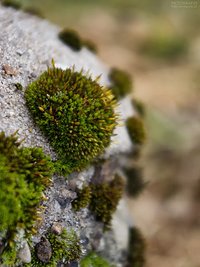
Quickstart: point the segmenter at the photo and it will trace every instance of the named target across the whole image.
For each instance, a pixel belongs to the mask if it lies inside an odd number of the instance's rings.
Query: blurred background
[[[144,176],[148,184],[147,188],[137,200],[129,199],[129,204],[134,223],[141,228],[147,240],[147,267],[200,267],[200,233],[199,229],[200,221],[200,122],[200,107],[199,103],[200,93],[200,32],[199,28],[200,22],[200,0],[150,0],[56,0],[24,0],[22,5],[38,8],[47,19],[61,26],[77,30],[83,38],[88,39],[97,44],[99,57],[107,64],[127,71],[132,75],[134,83],[133,96],[144,103],[146,108],[145,124],[148,132],[148,141],[143,150],[140,162],[144,169]]]

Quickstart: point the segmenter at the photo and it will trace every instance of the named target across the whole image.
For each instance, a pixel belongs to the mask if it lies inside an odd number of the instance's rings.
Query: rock
[[[52,254],[52,248],[50,242],[44,237],[42,237],[40,242],[36,245],[36,252],[38,259],[44,263],[48,263],[51,258]]]
[[[19,250],[18,254],[18,258],[24,263],[30,263],[31,261],[31,254],[29,246],[27,242],[25,241],[21,249]]]

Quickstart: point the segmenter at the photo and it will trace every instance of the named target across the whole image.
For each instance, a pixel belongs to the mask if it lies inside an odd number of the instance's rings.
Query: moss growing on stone
[[[83,45],[82,41],[79,35],[75,30],[69,29],[64,29],[59,33],[58,37],[59,35],[60,40],[71,48],[75,51],[80,51]]]
[[[77,197],[72,203],[72,205],[73,209],[77,211],[88,206],[89,203],[91,198],[91,190],[90,186],[84,186],[82,189],[78,190],[77,191]]]
[[[143,176],[142,169],[138,167],[133,167],[129,168],[124,168],[124,171],[127,177],[127,184],[126,188],[128,195],[132,197],[136,197],[141,193],[144,188],[146,184],[143,179]]]
[[[75,51],[79,51],[85,46],[89,50],[94,53],[97,53],[97,48],[95,44],[90,40],[85,40],[81,38],[78,32],[72,29],[63,29],[58,35],[60,40],[67,45],[72,49]]]
[[[40,10],[34,7],[27,7],[23,9],[23,11],[29,14],[36,16],[40,18],[44,18],[44,16]]]
[[[124,188],[124,182],[122,178],[118,175],[115,175],[114,179],[110,182],[104,182],[100,184],[91,184],[91,188],[92,192],[91,200],[89,208],[95,215],[97,220],[98,220],[104,223],[105,227],[105,229],[109,229],[112,218],[112,215],[115,211],[117,207],[118,203],[122,196]]]
[[[7,266],[12,266],[16,259],[16,249],[14,245],[15,236],[19,229],[24,229],[25,235],[28,236],[34,228],[34,225],[38,218],[37,209],[42,197],[42,191],[50,184],[50,180],[53,170],[52,164],[49,158],[45,156],[41,149],[37,148],[20,148],[20,144],[17,140],[16,134],[6,137],[3,131],[0,134],[0,186],[0,232],[3,233],[4,246],[1,257],[0,257],[3,264]]]
[[[45,156],[41,149],[37,148],[20,148],[15,134],[8,137],[2,132],[0,134],[0,185],[1,183],[0,192],[0,231],[9,230],[7,231],[14,232],[17,227],[24,228],[27,233],[31,230],[37,217],[36,209],[41,199],[42,192],[50,183],[50,177],[53,171],[52,164],[47,156]]]
[[[16,9],[21,9],[21,5],[20,1],[14,0],[2,0],[1,2],[3,6],[10,7],[12,7]]]
[[[137,117],[131,117],[126,120],[126,126],[130,137],[133,143],[134,144],[141,145],[145,142],[146,138],[146,134],[143,123],[141,119]]]
[[[84,76],[82,72],[76,72],[70,69],[62,70],[53,66],[46,71],[35,81],[30,84],[25,92],[25,96],[28,107],[33,116],[34,120],[43,132],[56,152],[59,160],[57,166],[67,173],[73,170],[79,170],[83,168],[103,152],[110,143],[111,136],[116,125],[116,115],[114,112],[115,101],[110,90],[106,88],[102,88],[97,82],[97,80],[94,81],[89,77]]]
[[[127,262],[126,267],[143,267],[145,264],[145,250],[146,246],[145,241],[139,229],[135,227],[131,227],[129,231],[129,244]]]
[[[111,84],[110,88],[116,98],[116,99],[120,99],[124,97],[128,94],[131,93],[132,87],[132,81],[130,76],[128,73],[117,68],[113,68],[110,70],[109,77]]]
[[[22,87],[21,83],[16,83],[14,84],[17,90],[22,91],[23,89],[23,85]]]
[[[38,253],[36,248],[33,248],[32,253],[32,259],[31,263],[27,264],[25,264],[25,266],[36,267],[40,267],[44,266],[49,267],[55,267],[60,263],[62,262],[64,264],[68,263],[72,261],[77,260],[80,258],[81,254],[81,249],[79,239],[76,234],[73,230],[69,231],[69,232],[64,229],[60,235],[57,235],[53,233],[48,233],[45,239],[47,239],[51,246],[52,251],[48,263],[47,261],[45,262],[40,260],[37,255]]]
[[[94,252],[91,252],[87,254],[80,262],[80,267],[113,267],[115,266],[111,265],[110,264],[107,260],[102,257],[98,255]]]

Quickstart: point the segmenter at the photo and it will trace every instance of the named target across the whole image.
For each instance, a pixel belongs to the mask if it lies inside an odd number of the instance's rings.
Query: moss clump
[[[86,40],[82,39],[76,31],[71,29],[63,29],[58,35],[61,41],[70,47],[75,51],[80,51],[84,46],[88,48],[88,50],[89,50],[94,53],[97,53],[97,48],[95,44],[91,41],[90,40]]]
[[[26,232],[29,232],[32,228],[37,215],[36,209],[41,199],[42,192],[50,183],[50,179],[53,169],[52,164],[49,158],[45,156],[41,149],[37,148],[20,148],[15,134],[8,137],[2,132],[0,134],[0,185],[1,183],[0,192],[0,231],[8,230],[9,231],[15,231],[16,227],[24,228]]]
[[[69,172],[73,170],[79,170],[83,168],[104,151],[105,147],[109,145],[112,134],[116,124],[116,116],[114,112],[115,102],[109,89],[103,88],[98,84],[96,80],[94,81],[89,77],[84,76],[82,72],[76,72],[70,69],[63,70],[54,67],[44,72],[38,79],[30,84],[25,92],[25,96],[28,107],[33,116],[34,120],[46,136],[54,149],[57,153],[59,160],[58,168],[62,167],[65,173]]]
[[[77,191],[77,197],[72,203],[72,205],[73,209],[77,211],[81,209],[81,208],[85,208],[89,204],[91,197],[91,190],[90,186],[84,186],[82,189]]]
[[[52,254],[50,259],[48,263],[45,263],[38,259],[36,251],[36,249],[33,249],[32,254],[32,259],[31,263],[27,264],[25,264],[25,266],[36,267],[40,267],[44,266],[49,267],[55,267],[61,262],[65,264],[75,260],[79,259],[81,255],[81,249],[79,241],[79,239],[74,231],[72,231],[72,230],[68,232],[64,229],[62,233],[59,235],[57,235],[53,233],[48,233],[46,237],[48,238],[46,239],[50,242],[52,249]]]
[[[126,186],[128,194],[132,197],[136,197],[141,193],[144,188],[146,184],[143,179],[143,176],[142,169],[138,167],[133,167],[129,168],[125,168],[124,171],[127,177],[127,186]]]
[[[17,90],[22,91],[23,89],[23,85],[22,87],[21,83],[16,83],[14,84]]]
[[[145,264],[145,251],[146,245],[143,237],[139,229],[135,227],[131,227],[129,231],[129,245],[128,252],[127,263],[126,267],[143,267]]]
[[[146,136],[146,134],[143,123],[141,119],[137,117],[131,117],[126,120],[126,125],[129,135],[131,139],[134,144],[141,145],[145,142]]]
[[[37,148],[19,148],[20,144],[17,140],[16,134],[6,137],[2,131],[0,134],[0,207],[0,231],[4,238],[4,248],[1,257],[1,262],[7,266],[11,266],[15,263],[16,257],[16,249],[14,245],[14,240],[18,229],[24,229],[26,237],[30,234],[34,228],[34,224],[38,218],[37,209],[42,197],[42,191],[50,184],[50,180],[53,170],[52,164],[49,158],[45,156],[41,149]]]
[[[99,221],[103,222],[105,226],[105,229],[109,228],[112,219],[112,215],[115,211],[117,207],[118,203],[122,196],[124,188],[124,182],[120,176],[119,175],[115,175],[114,179],[110,182],[104,182],[100,184],[91,184],[91,187],[92,193],[90,205],[89,207]]]
[[[63,40],[61,41],[71,47],[74,51],[80,51],[83,45],[82,41],[79,35],[76,31],[69,29],[65,29],[61,31],[58,36],[59,36],[60,40]]]
[[[132,88],[132,81],[130,75],[124,71],[121,70],[116,68],[112,68],[110,71],[109,75],[109,79],[110,79],[112,86],[111,84],[110,88],[117,100],[122,98],[131,92]]]
[[[102,257],[98,255],[95,252],[91,252],[83,258],[80,262],[80,267],[115,267],[112,265],[110,265],[110,263]]]

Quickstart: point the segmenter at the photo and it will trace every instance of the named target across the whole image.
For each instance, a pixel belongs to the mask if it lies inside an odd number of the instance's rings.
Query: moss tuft
[[[131,227],[129,231],[129,245],[128,252],[127,263],[126,267],[143,267],[145,264],[145,250],[146,246],[145,241],[139,229],[135,227]]]
[[[46,136],[57,154],[59,160],[57,166],[61,171],[68,172],[75,170],[79,170],[83,168],[99,155],[104,152],[105,148],[110,144],[110,140],[116,125],[116,115],[114,112],[115,102],[109,89],[101,87],[96,80],[94,81],[89,77],[84,76],[82,72],[76,72],[70,69],[63,70],[54,67],[44,72],[38,79],[30,84],[25,92],[25,96],[28,107],[33,116],[34,120]]]
[[[130,75],[124,71],[121,70],[116,68],[112,68],[110,71],[109,75],[109,79],[110,79],[112,85],[110,87],[116,99],[120,99],[124,97],[128,94],[131,93],[132,87],[132,81]]]
[[[74,51],[80,51],[83,45],[82,41],[78,33],[74,30],[69,29],[65,29],[61,31],[58,36],[59,36],[60,40],[64,43],[71,47]]]
[[[22,87],[21,83],[16,83],[14,84],[17,90],[22,91],[23,89],[23,85]]]
[[[126,124],[129,135],[131,139],[134,144],[141,145],[145,142],[146,138],[146,134],[143,123],[141,119],[137,117],[131,117],[126,120]]]
[[[41,149],[37,148],[19,148],[20,144],[17,140],[16,134],[6,137],[2,131],[0,134],[0,210],[0,232],[4,233],[5,247],[1,256],[3,263],[9,266],[8,261],[15,261],[16,254],[15,248],[13,248],[13,242],[18,229],[24,229],[25,235],[29,235],[34,229],[34,225],[38,218],[37,209],[42,197],[42,191],[50,184],[50,180],[53,170],[53,166],[49,158],[45,156]]]
[[[91,198],[91,190],[90,186],[84,186],[82,189],[77,191],[77,197],[72,203],[72,205],[73,209],[77,211],[88,206],[89,203]]]
[[[36,250],[37,249],[33,248],[32,253],[32,259],[31,263],[27,264],[25,264],[25,266],[36,267],[40,267],[44,266],[49,267],[54,267],[58,265],[61,262],[65,264],[75,260],[79,259],[81,255],[81,249],[79,241],[79,239],[74,231],[72,230],[68,232],[64,229],[62,233],[59,235],[57,235],[53,233],[48,233],[46,237],[49,242],[50,242],[52,249],[52,254],[50,259],[48,263],[45,263],[38,259],[37,255]]]
[[[115,175],[114,179],[110,182],[104,182],[100,184],[91,184],[92,195],[90,205],[89,207],[96,217],[96,219],[104,223],[106,229],[110,227],[110,224],[112,219],[112,215],[115,211],[117,207],[118,203],[122,196],[124,188],[124,182],[122,178],[118,175]]]
[[[85,40],[81,38],[77,31],[76,31],[72,29],[63,29],[58,35],[61,41],[70,47],[75,51],[79,51],[85,46],[89,50],[94,53],[97,53],[97,48],[95,44],[90,40]]]
[[[127,189],[128,195],[132,197],[136,197],[141,193],[144,188],[146,184],[143,179],[142,169],[137,167],[133,167],[129,168],[125,168],[124,171],[127,177]]]
[[[30,232],[37,217],[36,209],[41,199],[42,192],[50,183],[50,179],[53,169],[52,164],[47,156],[45,156],[41,149],[37,148],[20,148],[15,134],[8,137],[2,132],[0,134],[0,185],[1,183],[0,192],[0,231],[8,230],[11,231],[15,231],[16,227],[24,228],[26,232]]]
[[[80,262],[80,267],[115,267],[112,265],[110,265],[110,263],[102,257],[98,255],[94,252],[91,252],[87,254]]]
[[[20,1],[14,0],[2,0],[1,2],[3,6],[9,7],[13,7],[15,9],[21,9],[22,6],[21,5]]]

